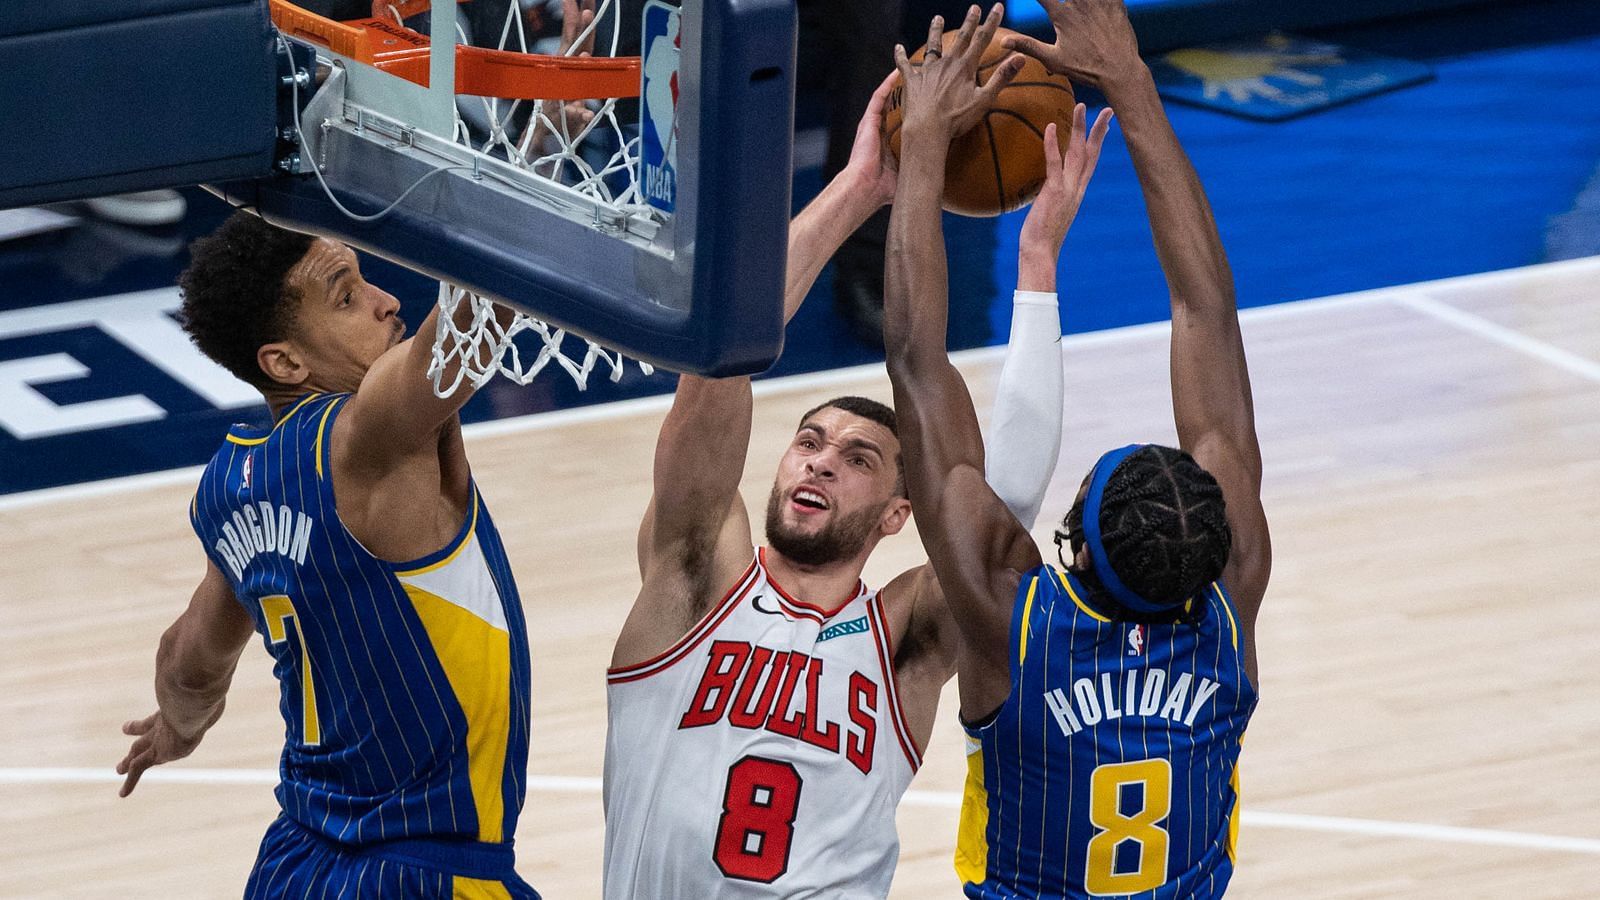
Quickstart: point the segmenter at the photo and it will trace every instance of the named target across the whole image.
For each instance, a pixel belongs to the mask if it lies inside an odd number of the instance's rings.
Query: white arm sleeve
[[[1000,375],[987,442],[986,480],[1026,529],[1033,527],[1055,468],[1060,448],[1064,398],[1063,370],[1060,346],[1061,330],[1056,293],[1015,291],[1010,339]]]

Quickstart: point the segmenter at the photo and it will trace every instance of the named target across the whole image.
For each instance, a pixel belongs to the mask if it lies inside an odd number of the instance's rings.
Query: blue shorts
[[[540,900],[540,895],[514,872],[512,846],[422,839],[393,841],[361,846],[336,843],[313,833],[282,814],[268,828],[243,895],[248,900],[309,897],[368,898],[396,900]]]

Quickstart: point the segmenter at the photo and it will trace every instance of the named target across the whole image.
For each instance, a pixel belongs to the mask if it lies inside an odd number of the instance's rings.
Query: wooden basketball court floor
[[[1258,628],[1262,701],[1246,740],[1241,861],[1231,896],[1254,898],[1567,898],[1600,896],[1600,390],[1600,258],[1259,309],[1244,316],[1266,466],[1265,494],[1277,566]],[[224,717],[193,758],[149,775],[131,799],[118,800],[112,767],[126,747],[118,724],[152,709],[151,673],[158,635],[183,606],[203,564],[184,517],[193,471],[0,500],[0,653],[0,897],[237,897],[274,804],[270,790],[282,735],[266,654],[247,649]],[[599,789],[605,722],[603,667],[637,585],[633,531],[645,504],[653,440],[666,400],[658,398],[473,427],[468,443],[477,476],[502,528],[528,609],[534,664],[532,779],[518,838],[521,872],[549,898],[598,897],[603,825]],[[1133,439],[1173,441],[1167,386],[1165,325],[1069,337],[1063,344],[1069,394],[1063,457],[1036,535],[1042,543],[1097,453]],[[925,763],[899,813],[903,847],[893,897],[957,896],[951,861],[963,760],[951,689]],[[881,365],[761,384],[744,496],[759,505],[799,413],[818,400],[845,392],[889,396]],[[876,584],[923,557],[910,531],[881,547],[867,575]],[[1000,352],[986,349],[957,357],[983,409],[991,398]]]

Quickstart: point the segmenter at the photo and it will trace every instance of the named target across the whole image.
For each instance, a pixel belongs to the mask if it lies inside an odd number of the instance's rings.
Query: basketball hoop
[[[523,386],[529,383],[552,362],[567,372],[581,390],[587,389],[589,376],[599,363],[607,364],[610,382],[619,382],[625,373],[625,359],[620,352],[611,351],[590,340],[574,337],[586,346],[580,363],[562,352],[568,333],[519,310],[508,326],[500,324],[493,301],[441,281],[438,302],[440,311],[428,376],[433,382],[436,396],[449,397],[466,381],[475,391],[498,373]],[[540,343],[531,361],[526,361],[514,339],[525,332],[535,335]],[[451,363],[458,363],[453,379],[444,385],[444,375]],[[653,374],[654,368],[646,363],[635,361],[643,375]]]
[[[517,1],[509,0],[494,47],[473,46],[470,39],[485,40],[456,24],[453,142],[470,151],[472,177],[481,180],[508,164],[544,185],[554,197],[580,198],[593,209],[594,226],[649,234],[669,217],[648,202],[641,184],[640,137],[617,118],[617,100],[640,97],[640,57],[616,57],[622,18],[613,11],[619,0],[601,0],[592,20],[580,29],[567,22],[557,54],[532,53]],[[623,378],[626,362],[622,354],[575,334],[573,356],[565,350],[569,332],[519,309],[508,326],[501,323],[489,298],[443,281],[438,294],[439,313],[429,374],[438,397],[450,396],[466,382],[476,390],[498,373],[525,385],[553,362],[585,390],[590,373],[603,363],[614,383]],[[430,10],[426,0],[398,0],[387,8],[390,17],[336,22],[301,9],[284,0],[271,0],[271,14],[280,31],[424,87],[430,86],[431,39],[405,25],[408,18]],[[371,221],[388,213],[387,208],[372,216],[349,213],[352,218]],[[601,20],[610,23],[603,37],[595,34]],[[525,348],[515,341],[521,335],[532,335]],[[637,363],[646,376],[654,367]]]

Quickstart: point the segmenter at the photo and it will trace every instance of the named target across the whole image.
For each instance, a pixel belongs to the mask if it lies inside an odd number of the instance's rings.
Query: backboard
[[[17,66],[0,96],[0,137],[14,136],[0,180],[0,207],[206,181],[217,194],[282,226],[336,238],[654,365],[712,376],[765,369],[781,350],[783,278],[790,197],[795,23],[794,0],[685,0],[679,8],[654,0],[598,0],[589,58],[575,58],[585,46],[537,48],[523,8],[532,0],[393,1],[372,18],[335,22],[280,0],[102,0],[96,3],[0,4],[0,47]],[[96,78],[72,61],[88,57],[112,76]]]
[[[781,349],[783,272],[789,202],[794,14],[792,0],[687,0],[680,9],[651,1],[636,20],[620,0],[602,0],[596,12],[592,58],[527,57],[529,39],[515,2],[500,1],[507,14],[498,34],[471,35],[464,24],[465,5],[408,3],[393,19],[331,24],[279,0],[271,0],[276,21],[290,43],[311,48],[317,66],[297,65],[295,146],[280,175],[219,186],[223,197],[288,227],[336,237],[652,364],[703,374],[747,373],[765,368]],[[560,101],[585,97],[593,121],[577,128]],[[552,153],[529,145],[530,122],[543,123]],[[457,34],[463,42],[432,40],[410,26],[424,15],[430,35]],[[616,56],[628,42],[640,45],[642,56]]]

